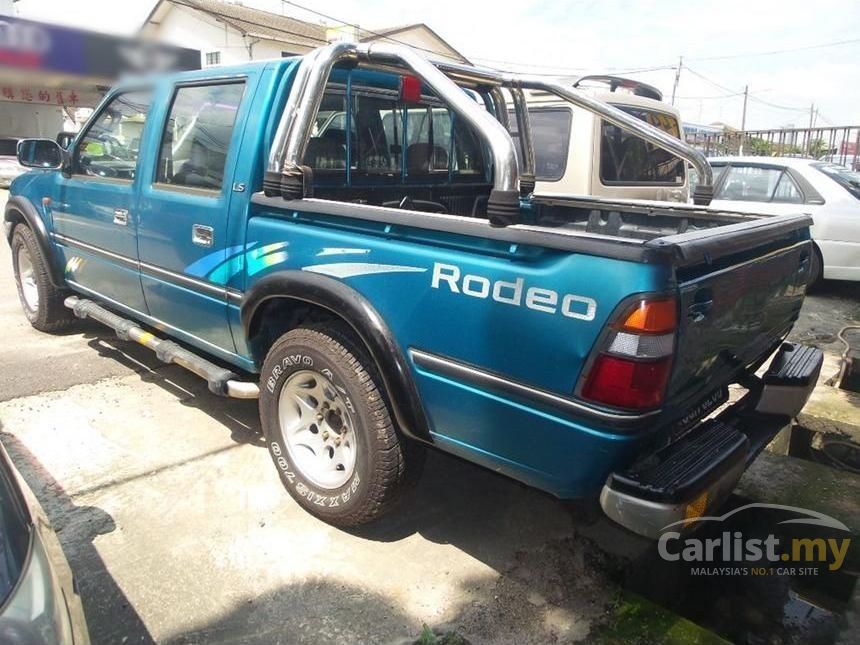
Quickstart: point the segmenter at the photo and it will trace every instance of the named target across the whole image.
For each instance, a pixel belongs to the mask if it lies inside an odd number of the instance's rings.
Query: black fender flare
[[[38,245],[47,262],[50,281],[54,287],[65,288],[65,282],[62,273],[57,265],[50,241],[49,235],[44,221],[32,203],[27,199],[19,195],[9,197],[5,208],[4,221],[7,225],[6,229],[7,242],[11,243],[12,233],[15,225],[19,220],[23,220],[34,234]]]
[[[408,436],[423,442],[432,443],[428,422],[408,362],[387,324],[366,298],[343,282],[327,276],[296,270],[285,270],[272,273],[257,281],[243,296],[240,312],[246,338],[250,338],[251,326],[260,306],[270,299],[287,299],[322,307],[347,323],[362,341],[379,372],[398,427]]]

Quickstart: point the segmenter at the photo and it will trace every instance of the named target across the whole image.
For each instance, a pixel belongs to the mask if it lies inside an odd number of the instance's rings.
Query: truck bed
[[[662,237],[717,228],[728,225],[760,220],[765,216],[753,214],[709,209],[685,204],[647,202],[631,200],[611,200],[582,197],[536,195],[531,202],[536,211],[535,223],[542,226],[558,227],[590,233],[647,241]]]

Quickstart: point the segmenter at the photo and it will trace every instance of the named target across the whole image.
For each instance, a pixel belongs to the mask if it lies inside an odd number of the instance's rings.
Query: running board
[[[132,321],[123,318],[111,312],[90,300],[69,296],[64,301],[65,306],[73,311],[75,316],[82,319],[91,318],[112,328],[120,339],[134,341],[145,347],[154,351],[158,359],[167,364],[176,364],[206,380],[210,391],[217,395],[243,399],[259,399],[259,386],[255,383],[238,380],[238,376],[229,370],[220,367],[171,341],[158,338]]]

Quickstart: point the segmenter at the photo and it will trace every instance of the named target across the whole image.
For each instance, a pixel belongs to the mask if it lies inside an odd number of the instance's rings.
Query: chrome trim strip
[[[229,288],[182,274],[154,265],[136,260],[81,241],[56,233],[51,233],[53,239],[71,247],[76,247],[108,258],[147,274],[151,277],[163,278],[167,280],[193,289],[197,289],[210,295],[240,302],[242,298],[242,292],[235,289]]]
[[[68,246],[76,247],[100,255],[107,257],[132,268],[139,269],[139,264],[137,260],[120,254],[115,253],[69,237],[56,233],[51,233],[51,236],[56,240]]]
[[[660,414],[659,410],[643,413],[619,413],[606,411],[545,390],[524,384],[449,358],[415,349],[410,347],[409,352],[414,364],[442,375],[455,378],[482,388],[521,397],[536,403],[558,409],[567,413],[598,418],[605,421],[628,423],[648,418]]]
[[[203,281],[156,266],[147,263],[139,262],[141,273],[149,273],[151,277],[156,277],[165,278],[187,287],[197,288],[208,294],[226,298],[226,288],[209,282]]]

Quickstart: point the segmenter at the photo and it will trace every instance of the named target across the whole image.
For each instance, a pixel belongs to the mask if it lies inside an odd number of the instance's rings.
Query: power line
[[[693,57],[688,60],[701,61],[710,61],[725,60],[741,58],[749,58],[774,55],[832,47],[860,43],[860,38],[851,39],[798,47],[760,52],[727,55],[706,57]]]
[[[802,111],[806,111],[807,107],[800,107],[780,105],[760,98],[751,94],[749,99],[775,109],[798,112]],[[721,84],[694,70],[688,66],[685,66],[685,69],[709,84],[724,91],[737,94],[742,94],[743,92],[736,93],[733,89]]]
[[[450,53],[442,52],[418,46],[398,39],[383,32],[379,32],[364,28],[358,24],[343,20],[331,15],[290,0],[281,0],[282,3],[346,26],[352,27],[367,34],[386,40],[411,47],[423,51],[445,57],[451,58]],[[471,56],[467,58],[490,63],[496,63],[524,68],[545,69],[558,70],[554,72],[533,73],[534,75],[547,76],[563,76],[567,72],[573,72],[594,71],[595,67],[573,67],[533,64],[475,56]],[[602,68],[604,71],[622,73],[641,73],[669,69],[674,69],[674,65],[660,65],[641,68],[614,67]],[[514,70],[497,68],[501,71],[507,71],[513,73],[518,73]]]
[[[384,33],[378,32],[361,27],[356,23],[341,20],[328,14],[310,8],[290,0],[281,0],[282,4],[286,4],[321,17],[339,24],[355,28],[358,31],[356,35],[360,38],[362,32],[372,35],[376,37],[408,46],[415,49],[447,58],[453,58],[450,53],[441,52],[431,49],[422,47],[402,41]]]
[[[720,99],[724,99],[743,95],[743,92],[735,92],[726,94],[705,96],[677,96],[676,99],[681,100],[703,100]]]

